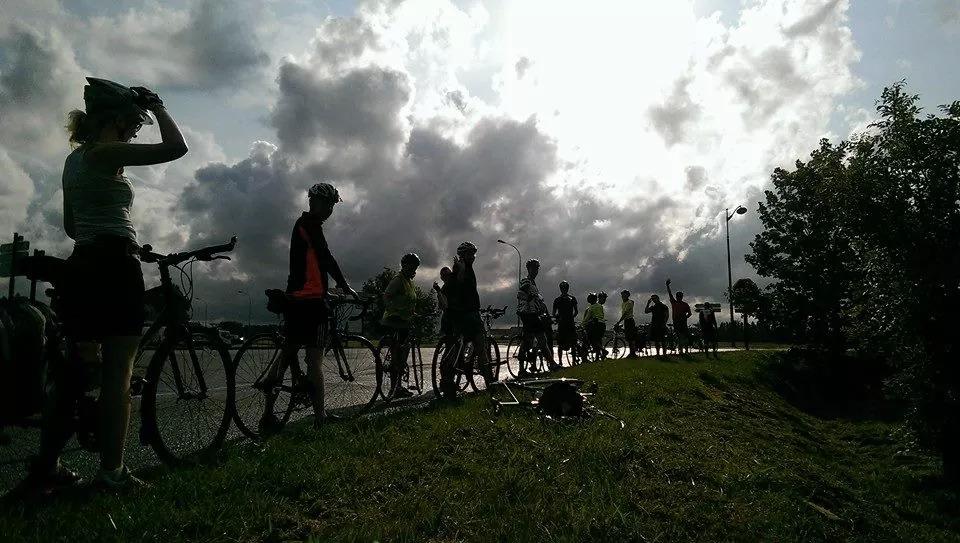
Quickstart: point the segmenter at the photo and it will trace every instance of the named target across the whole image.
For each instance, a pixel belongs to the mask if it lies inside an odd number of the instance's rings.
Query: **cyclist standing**
[[[629,357],[637,357],[637,329],[634,314],[634,301],[629,299],[631,293],[627,290],[622,290],[621,295],[622,300],[621,307],[621,315],[616,325],[623,323],[624,329],[624,335],[629,348]]]
[[[551,370],[557,369],[547,340],[546,329],[549,325],[546,306],[535,280],[540,270],[540,264],[538,260],[533,259],[526,261],[527,277],[521,279],[517,295],[518,301],[517,311],[522,323],[523,331],[520,349],[520,361],[519,376],[524,376],[528,375],[527,363],[532,371],[535,367],[536,353],[531,344],[535,343],[540,352],[547,358],[548,365]]]
[[[449,306],[450,284],[452,276],[452,271],[449,267],[443,266],[440,271],[440,277],[443,284],[442,286],[435,281],[432,288],[436,291],[438,304],[441,310],[440,329],[440,337],[442,341],[447,342],[452,334],[448,311]]]
[[[583,316],[583,324],[588,343],[590,347],[596,355],[598,360],[602,360],[606,355],[602,345],[603,337],[605,330],[605,323],[604,310],[602,304],[598,303],[598,295],[594,293],[590,293],[587,297],[587,301],[589,305]]]
[[[475,272],[473,267],[478,248],[471,242],[463,242],[458,247],[450,282],[450,293],[448,297],[448,314],[453,334],[461,336],[472,342],[480,365],[480,372],[487,385],[493,381],[483,322],[480,313],[481,308]],[[456,397],[457,388],[454,382],[454,366],[457,359],[453,356],[444,356],[441,365],[441,392],[445,398],[452,399]]]
[[[702,333],[705,353],[709,353],[710,348],[712,347],[715,358],[719,358],[717,353],[718,349],[718,326],[715,313],[709,303],[704,303],[703,309],[699,311],[699,322]]]
[[[123,460],[130,413],[130,378],[144,323],[144,282],[137,251],[139,247],[131,216],[134,187],[124,174],[124,167],[158,164],[173,161],[187,154],[186,142],[158,95],[143,87],[127,87],[105,79],[89,78],[84,90],[85,111],[75,110],[68,114],[69,141],[76,147],[66,158],[63,171],[63,223],[66,234],[76,242],[67,262],[61,289],[64,332],[71,342],[67,366],[55,369],[56,392],[44,407],[40,450],[19,490],[45,492],[80,481],[78,475],[60,464],[59,456],[72,432],[70,421],[73,404],[85,389],[100,385],[99,418],[100,467],[94,485],[110,488],[141,486],[145,483],[131,475]],[[155,144],[131,144],[143,124],[154,124],[148,112],[154,113],[162,141]],[[94,368],[99,377],[86,378],[84,368]]]
[[[649,327],[651,340],[654,344],[656,356],[660,356],[662,348],[664,356],[667,353],[665,341],[667,330],[667,322],[669,314],[669,310],[666,305],[661,302],[658,295],[653,294],[646,304],[644,312],[651,314],[651,322]]]
[[[568,293],[569,289],[569,283],[565,280],[560,282],[559,287],[561,294],[553,301],[553,315],[557,321],[557,339],[558,359],[562,359],[562,352],[566,349],[575,349],[576,337],[575,320],[578,313],[577,299]]]
[[[392,342],[390,348],[393,365],[389,370],[391,381],[391,387],[397,397],[413,396],[411,392],[404,387],[396,386],[406,366],[406,359],[408,351],[408,339],[417,304],[417,293],[416,288],[412,281],[421,262],[419,256],[414,253],[408,253],[401,258],[401,270],[390,282],[384,292],[383,298],[385,307],[381,325],[391,329]]]
[[[357,294],[349,285],[328,246],[322,228],[323,224],[332,214],[335,204],[341,201],[338,190],[329,183],[323,182],[314,184],[308,191],[309,211],[303,213],[295,224],[291,235],[288,280],[286,290],[290,303],[284,315],[287,339],[281,355],[284,362],[274,366],[275,373],[270,378],[279,381],[288,364],[294,362],[301,345],[305,350],[305,362],[309,380],[313,388],[311,395],[315,418],[314,423],[317,427],[327,419],[324,403],[324,384],[322,372],[322,358],[327,336],[328,308],[325,299],[329,291],[328,276],[332,276],[341,290],[357,299]],[[260,431],[266,434],[274,432],[281,425],[273,413],[277,394],[273,391],[266,396],[264,412],[259,424]]]
[[[667,278],[666,285],[671,303],[673,316],[674,331],[677,338],[678,349],[681,354],[689,353],[689,332],[687,320],[692,314],[689,304],[683,301],[683,292],[677,291],[675,298],[670,288],[671,280]]]

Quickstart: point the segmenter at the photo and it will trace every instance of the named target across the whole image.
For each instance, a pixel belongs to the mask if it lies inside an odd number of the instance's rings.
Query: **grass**
[[[494,415],[485,397],[474,396],[459,404],[331,425],[319,431],[297,426],[263,445],[237,446],[219,466],[152,473],[152,488],[135,495],[63,499],[47,504],[13,508],[0,513],[0,532],[5,540],[140,540],[285,541],[289,540],[492,541],[862,540],[958,540],[957,495],[932,483],[937,466],[934,458],[909,451],[900,442],[898,425],[866,417],[821,419],[798,410],[771,389],[769,367],[779,354],[736,352],[708,362],[701,357],[612,361],[565,370],[564,374],[596,381],[600,389],[594,403],[625,420],[626,429],[605,418],[569,424],[542,421],[523,410]]]

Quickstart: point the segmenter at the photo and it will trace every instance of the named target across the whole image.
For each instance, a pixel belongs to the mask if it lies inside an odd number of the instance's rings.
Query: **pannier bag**
[[[0,313],[5,315],[3,327],[5,339],[0,342],[8,344],[9,356],[0,357],[0,375],[0,419],[18,419],[40,412],[43,396],[44,355],[48,339],[53,333],[47,328],[55,324],[49,321],[45,313],[52,315],[46,307],[42,310],[35,306],[39,302],[32,302],[25,298],[18,298],[0,301]]]

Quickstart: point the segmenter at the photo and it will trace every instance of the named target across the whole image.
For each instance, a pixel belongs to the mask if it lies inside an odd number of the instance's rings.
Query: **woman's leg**
[[[325,404],[324,381],[322,371],[323,349],[318,347],[306,347],[306,362],[308,378],[313,388],[313,393],[311,396],[315,416],[315,420],[319,421],[326,417]]]
[[[100,433],[99,437],[101,453],[100,463],[101,469],[109,471],[119,469],[123,464],[124,450],[130,415],[130,382],[133,364],[140,340],[140,336],[112,336],[105,338],[102,344],[103,363],[102,370],[102,382],[99,402],[100,416]]]

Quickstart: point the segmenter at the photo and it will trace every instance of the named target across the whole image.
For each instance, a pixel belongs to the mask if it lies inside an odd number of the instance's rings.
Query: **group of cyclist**
[[[67,128],[73,149],[65,161],[62,180],[64,231],[76,244],[68,260],[61,294],[65,335],[70,338],[76,364],[99,366],[100,469],[93,484],[110,489],[144,485],[124,466],[124,449],[129,424],[131,374],[144,322],[144,287],[136,232],[130,215],[135,192],[123,168],[175,161],[188,152],[183,136],[158,95],[144,87],[127,87],[105,79],[87,78],[84,94],[85,110],[70,111]],[[327,244],[322,227],[341,200],[337,189],[328,183],[317,183],[308,190],[308,210],[297,219],[291,234],[285,322],[289,347],[284,348],[284,357],[294,357],[303,346],[316,424],[322,424],[332,416],[325,411],[322,365],[328,322],[327,296],[331,277],[341,291],[357,298]],[[442,285],[434,283],[442,310],[441,333],[445,339],[462,338],[473,344],[478,372],[489,384],[493,379],[474,266],[478,247],[465,241],[458,246],[453,264],[440,270]],[[46,490],[79,482],[79,476],[59,462],[72,428],[65,427],[64,403],[54,398],[44,410],[40,449],[21,488]],[[417,296],[413,281],[421,260],[413,253],[402,256],[400,273],[387,286],[382,324],[394,332],[393,359],[400,362],[392,372],[401,370],[405,352],[403,344],[412,325]],[[531,259],[518,291],[518,312],[524,328],[523,352],[543,352],[550,368],[557,367],[551,350],[552,323],[536,280],[541,264]],[[554,300],[551,314],[556,320],[558,354],[576,343],[578,306],[565,281],[560,284],[561,295]],[[606,293],[589,294],[582,322],[592,349],[599,355],[605,327],[603,308]],[[654,294],[644,311],[652,314],[651,337],[660,353],[668,311]],[[620,317],[633,355],[637,354],[637,329],[630,292],[623,290]],[[670,294],[676,333],[684,338],[690,309],[679,294]],[[441,364],[440,389],[443,398],[456,397],[452,359]],[[153,124],[155,117],[161,137],[159,144],[132,143],[143,124]],[[265,431],[278,424],[270,415],[275,397],[268,396],[260,425]],[[530,360],[525,357],[520,373],[528,373]]]
[[[560,295],[553,301],[552,312],[548,312],[545,302],[536,281],[541,266],[538,260],[532,259],[526,262],[527,276],[521,280],[517,294],[517,309],[523,328],[523,339],[520,350],[520,376],[527,375],[535,366],[536,356],[543,356],[550,370],[557,367],[550,345],[554,343],[551,336],[553,321],[557,326],[556,343],[558,359],[563,356],[563,352],[577,347],[578,299],[569,293],[570,285],[566,280],[559,282]],[[622,326],[629,357],[637,357],[641,347],[646,347],[648,339],[653,345],[657,356],[667,353],[668,321],[671,311],[655,293],[647,301],[643,313],[651,315],[648,337],[642,337],[636,322],[634,302],[630,290],[621,290],[620,318],[613,324],[616,329]],[[605,304],[608,296],[605,292],[590,293],[586,299],[588,305],[581,318],[586,347],[596,359],[602,359],[608,354],[602,345],[606,332]],[[689,304],[683,301],[683,292],[673,293],[669,278],[665,283],[672,307],[673,323],[673,335],[681,355],[690,352],[691,336],[688,321],[692,314]],[[715,354],[717,345],[717,323],[714,313],[708,309],[700,312],[700,326],[705,345],[713,347]]]

